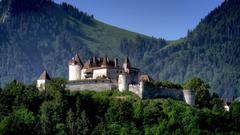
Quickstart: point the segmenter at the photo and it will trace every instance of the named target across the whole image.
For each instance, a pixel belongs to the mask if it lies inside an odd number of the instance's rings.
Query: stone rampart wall
[[[130,84],[129,87],[129,91],[133,92],[134,93],[140,97],[141,99],[142,97],[142,95],[140,85],[137,84],[135,85]]]
[[[169,98],[169,97],[174,99],[184,101],[188,104],[192,106],[195,106],[195,95],[194,91],[190,90],[172,89],[158,87],[154,87],[144,86],[142,82],[139,83],[141,84],[133,85],[129,85],[129,91],[133,92],[134,93],[139,96],[139,97],[143,99],[147,99],[160,98],[160,97],[165,98]]]
[[[115,82],[111,82],[110,80],[89,80],[87,81],[82,81],[68,82],[66,85],[66,89],[72,91],[82,91],[86,90],[101,91],[116,89],[117,89],[117,86]]]

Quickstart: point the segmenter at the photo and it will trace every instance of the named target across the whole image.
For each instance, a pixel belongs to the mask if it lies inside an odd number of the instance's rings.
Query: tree
[[[88,135],[90,132],[91,124],[86,114],[86,113],[85,109],[83,112],[82,110],[81,116],[77,117],[76,125],[77,129],[77,134],[86,135]]]
[[[236,101],[232,103],[230,107],[230,111],[232,115],[232,116],[234,119],[237,118],[239,119],[240,117],[240,102]]]
[[[71,135],[75,135],[76,133],[75,120],[74,115],[74,111],[73,113],[71,108],[67,113],[66,123],[68,131],[68,134]]]
[[[4,134],[5,135],[10,134],[8,135],[14,134],[18,134],[33,135],[37,133],[34,130],[35,125],[36,123],[36,119],[33,114],[32,112],[31,112],[27,109],[23,107],[20,107],[20,108],[16,110],[11,114],[8,116],[4,117],[2,121],[0,123],[0,134]]]
[[[45,102],[41,105],[40,112],[40,118],[41,130],[41,134],[45,135],[52,134],[55,128],[54,129],[54,125],[57,124],[53,122],[52,118],[51,118],[54,112],[52,104],[49,102]]]
[[[220,115],[224,113],[223,101],[221,99],[217,98],[213,98],[210,102],[212,106],[212,113],[218,115]]]

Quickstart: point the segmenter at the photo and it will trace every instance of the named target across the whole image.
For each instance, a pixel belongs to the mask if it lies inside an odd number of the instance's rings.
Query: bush
[[[176,84],[172,82],[168,81],[163,81],[156,80],[152,81],[148,81],[144,82],[144,85],[152,87],[159,87],[173,89],[183,89],[183,88],[180,84]]]

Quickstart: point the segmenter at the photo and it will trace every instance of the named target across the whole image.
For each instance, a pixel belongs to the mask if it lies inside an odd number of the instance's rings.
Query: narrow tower
[[[83,66],[83,64],[80,58],[80,55],[78,54],[76,54],[75,57],[72,58],[69,62],[69,81],[74,81],[81,80],[81,70]]]
[[[37,87],[40,91],[45,90],[45,86],[47,82],[47,81],[51,80],[47,72],[48,71],[44,71],[40,76],[38,80],[37,81]]]
[[[119,74],[118,79],[118,88],[120,92],[127,91],[128,89],[128,75],[125,73],[121,73],[123,74]]]

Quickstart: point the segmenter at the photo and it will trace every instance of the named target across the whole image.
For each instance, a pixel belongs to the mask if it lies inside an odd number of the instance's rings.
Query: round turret
[[[184,98],[186,103],[192,106],[195,106],[195,94],[194,90],[183,90]]]
[[[124,91],[128,90],[128,83],[127,78],[127,74],[120,74],[118,77],[118,87],[119,91],[123,92]]]
[[[83,65],[80,59],[80,57],[77,53],[75,56],[75,57],[72,58],[69,62],[69,81],[74,81],[81,80],[81,70]]]

